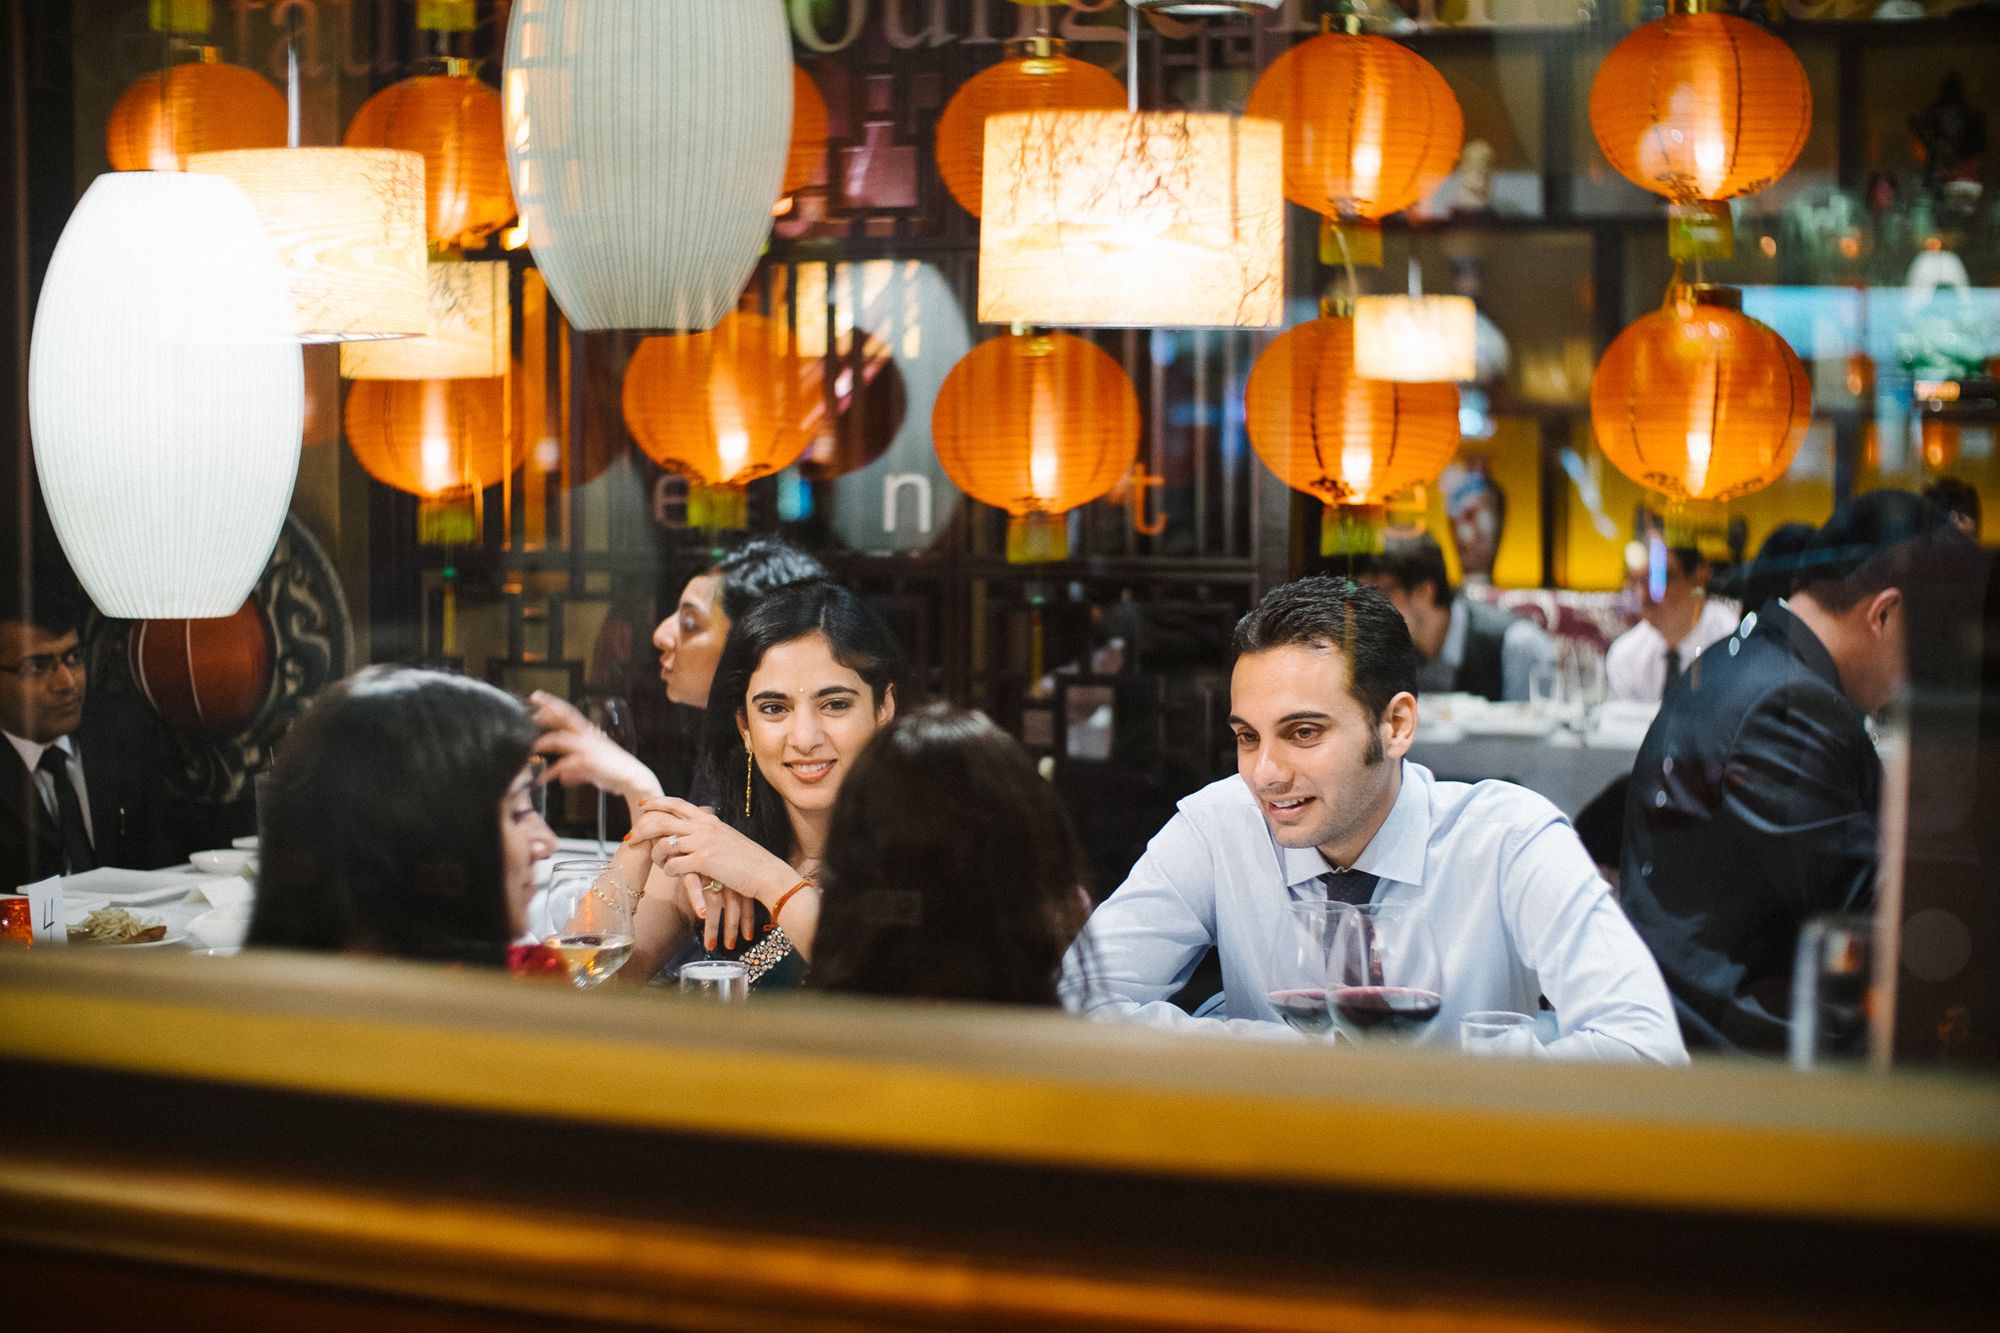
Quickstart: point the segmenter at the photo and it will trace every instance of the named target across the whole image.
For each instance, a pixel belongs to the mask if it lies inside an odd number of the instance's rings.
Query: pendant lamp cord
[[[1128,113],[1135,114],[1139,111],[1139,98],[1138,65],[1139,51],[1138,10],[1128,5],[1127,62],[1127,85]]]
[[[298,56],[300,25],[300,6],[292,6],[287,11],[287,148],[300,147],[300,80]]]

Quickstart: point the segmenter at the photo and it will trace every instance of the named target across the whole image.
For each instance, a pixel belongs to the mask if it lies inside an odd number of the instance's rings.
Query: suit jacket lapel
[[[63,864],[59,832],[42,801],[29,772],[11,745],[0,746],[0,799],[0,820],[7,821],[9,839],[19,838],[19,844],[29,856],[28,872],[32,880],[61,872]]]

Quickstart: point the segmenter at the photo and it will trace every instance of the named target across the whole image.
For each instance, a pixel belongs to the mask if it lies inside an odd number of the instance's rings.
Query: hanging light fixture
[[[340,351],[340,374],[350,379],[414,380],[496,377],[507,372],[511,313],[508,266],[503,262],[468,262],[440,259],[427,265],[427,331],[421,336],[405,339],[343,342]]]
[[[980,234],[978,318],[984,323],[1117,327],[1275,327],[1282,319],[1281,133],[1276,121],[1198,112],[1040,111],[997,114],[986,119],[983,219]]]
[[[1322,258],[1327,262],[1380,263],[1379,220],[1410,207],[1443,182],[1455,167],[1463,144],[1463,115],[1454,93],[1435,67],[1395,41],[1360,32],[1358,16],[1346,14],[1343,31],[1330,30],[1288,49],[1269,65],[1253,87],[1246,112],[1279,120],[1284,126],[1284,195],[1327,220],[1322,232]]]
[[[349,123],[343,142],[346,147],[390,149],[420,154],[424,164],[426,234],[432,247],[442,250],[476,249],[513,219],[516,211],[508,180],[499,94],[473,75],[468,60],[445,59],[443,73],[407,78],[372,95]]]
[[[781,197],[787,197],[815,181],[825,163],[830,131],[830,116],[826,101],[812,78],[796,64],[792,66],[793,108],[787,159],[781,186]]]
[[[188,160],[188,171],[226,176],[248,194],[288,271],[301,341],[312,343],[415,336],[426,332],[428,303],[425,266],[423,161],[416,153],[346,148],[282,148],[193,154]]]
[[[418,497],[418,537],[429,545],[461,545],[477,541],[481,530],[483,490],[503,480],[511,469],[503,401],[508,382],[505,378],[418,380],[357,380],[348,392],[343,429],[356,458],[376,481]]]
[[[1413,252],[1408,260],[1409,286],[1408,295],[1368,295],[1354,299],[1355,373],[1365,379],[1439,383],[1469,382],[1477,377],[1477,312],[1473,300],[1463,296],[1422,294],[1418,257]]]
[[[1285,0],[1127,0],[1131,8],[1146,13],[1153,13],[1173,17],[1201,17],[1243,15],[1272,12],[1280,8]]]
[[[1592,130],[1607,161],[1625,178],[1671,201],[1677,225],[1673,234],[1680,256],[1727,257],[1730,252],[1727,199],[1765,189],[1794,163],[1811,129],[1811,92],[1801,61],[1781,39],[1733,15],[1713,12],[1714,0],[1670,0],[1668,15],[1635,29],[1606,55],[1593,81],[1588,105]]]
[[[1258,358],[1246,384],[1246,427],[1253,447],[1269,469],[1292,488],[1317,497],[1329,508],[1323,530],[1323,551],[1365,549],[1378,543],[1382,507],[1397,493],[1435,479],[1450,460],[1459,442],[1458,390],[1449,383],[1402,383],[1362,377],[1355,372],[1356,327],[1341,305],[1329,301],[1322,316],[1281,334]]]
[[[253,70],[219,61],[214,46],[202,46],[197,62],[174,65],[136,79],[115,102],[106,127],[106,153],[113,170],[181,170],[188,155],[206,151],[279,147],[286,142],[286,110],[283,96],[270,81]]]
[[[1106,493],[1128,472],[1137,452],[1140,424],[1137,394],[1120,364],[1106,352],[1082,338],[1060,332],[1005,335],[980,344],[957,363],[940,388],[931,414],[935,452],[951,480],[970,496],[1008,511],[1007,559],[1017,563],[1061,559],[1069,554],[1065,513]]]
[[[529,245],[562,311],[576,329],[707,330],[732,309],[764,245],[787,162],[792,107],[789,38],[782,5],[731,0],[537,0],[514,5],[508,28],[503,95],[509,169]]]
[[[303,367],[284,275],[251,202],[228,180],[177,171],[104,174],[92,183],[65,227],[50,263],[37,306],[30,353],[29,404],[35,466],[60,544],[100,612],[120,618],[211,617],[232,614],[243,604],[274,546],[292,493],[303,429]]]
[[[968,79],[953,95],[938,119],[935,135],[935,158],[941,179],[958,204],[977,217],[982,213],[986,121],[991,115],[1013,111],[1044,110],[1117,110],[1126,106],[1127,94],[1114,77],[1094,64],[1069,57],[1062,39],[1043,36],[1009,41],[1004,59]]]
[[[1811,420],[1811,389],[1802,361],[1773,329],[1740,313],[1741,293],[1730,287],[1675,284],[1661,308],[1637,320],[1611,343],[1592,378],[1591,415],[1595,436],[1607,459],[1629,478],[1675,502],[1727,500],[1760,489],[1783,475],[1801,445]]]
[[[740,489],[757,478],[777,473],[797,460],[809,444],[808,411],[819,407],[823,392],[819,381],[820,363],[797,356],[788,330],[780,323],[747,312],[731,312],[706,333],[644,338],[628,363],[622,391],[623,418],[640,448],[657,463],[687,475],[706,488],[736,492],[735,496],[704,496],[718,514],[732,515],[741,509]],[[717,526],[739,526],[733,519]]]

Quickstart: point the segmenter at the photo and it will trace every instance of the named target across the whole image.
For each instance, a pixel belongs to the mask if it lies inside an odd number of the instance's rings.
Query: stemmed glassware
[[[1410,1040],[1426,1032],[1442,1007],[1442,979],[1437,947],[1426,919],[1414,906],[1388,903],[1357,904],[1334,904],[1326,987],[1331,1018],[1347,1039],[1359,1041]]]
[[[1292,902],[1280,923],[1271,960],[1269,1001],[1280,1017],[1294,1029],[1312,1038],[1323,1037],[1331,1027],[1326,985],[1330,948],[1338,903],[1323,901]]]
[[[590,722],[598,728],[613,742],[629,752],[633,749],[634,741],[627,708],[624,700],[614,697],[590,703],[587,714]],[[609,856],[611,851],[607,834],[607,793],[600,788],[597,793],[597,844],[600,855]]]
[[[542,910],[545,945],[563,959],[573,984],[580,989],[595,987],[617,972],[632,952],[634,940],[630,896],[617,873],[604,862],[567,862],[555,868]]]

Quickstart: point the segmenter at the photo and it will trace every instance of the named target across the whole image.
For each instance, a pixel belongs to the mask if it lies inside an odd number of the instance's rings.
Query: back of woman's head
[[[858,594],[840,585],[817,579],[786,586],[764,595],[733,626],[717,667],[704,721],[702,740],[703,768],[710,790],[719,794],[744,791],[747,765],[753,790],[752,815],[746,820],[737,801],[722,799],[719,809],[723,816],[771,851],[787,854],[792,834],[779,797],[749,759],[739,731],[737,714],[744,710],[751,678],[769,649],[816,634],[826,638],[834,660],[858,674],[871,691],[871,704],[878,707],[900,674],[900,652],[884,619]]]
[[[1055,1005],[1063,956],[1087,913],[1082,887],[1083,858],[1060,800],[1017,743],[982,714],[935,704],[898,717],[873,739],[839,792],[828,836],[812,971],[814,985],[828,990],[916,998]]]
[[[719,599],[721,609],[733,624],[741,619],[757,601],[776,589],[806,580],[825,578],[828,572],[816,558],[777,539],[755,538],[744,542],[725,553],[712,568],[720,580]]]
[[[248,941],[254,946],[374,953],[501,964],[510,937],[499,814],[502,799],[528,759],[536,733],[524,707],[499,689],[464,677],[408,668],[371,666],[322,694],[289,733],[261,800],[260,884]]]

